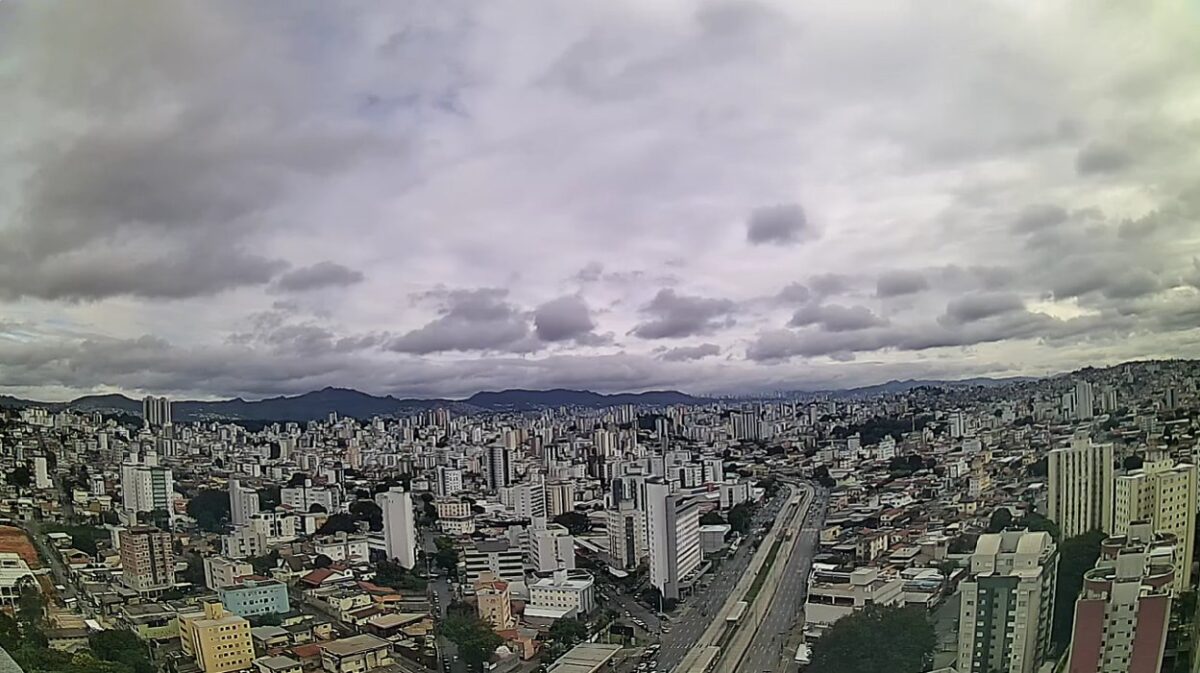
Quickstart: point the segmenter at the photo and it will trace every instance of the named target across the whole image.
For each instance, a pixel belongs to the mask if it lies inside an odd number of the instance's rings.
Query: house
[[[301,673],[303,669],[301,662],[291,657],[280,655],[275,656],[266,657],[255,660],[254,665],[257,673]]]
[[[47,639],[48,648],[73,653],[85,650],[89,647],[89,630],[85,628],[56,628],[54,629],[47,629],[43,632]]]
[[[362,634],[325,643],[320,645],[322,667],[326,673],[361,673],[393,663],[391,652],[391,646],[389,642],[371,634]]]

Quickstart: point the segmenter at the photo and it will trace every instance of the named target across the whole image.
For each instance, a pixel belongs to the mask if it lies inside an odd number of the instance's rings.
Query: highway
[[[768,611],[741,663],[738,670],[760,673],[768,671],[779,672],[793,670],[795,650],[800,641],[799,634],[803,624],[802,611],[805,599],[810,566],[818,543],[821,525],[824,519],[827,497],[823,491],[817,491],[795,540],[795,545]]]

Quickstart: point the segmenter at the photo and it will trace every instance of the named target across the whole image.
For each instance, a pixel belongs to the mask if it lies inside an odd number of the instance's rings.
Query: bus
[[[802,642],[799,645],[796,652],[794,660],[801,670],[804,670],[809,664],[811,660],[811,649],[807,644]]]
[[[746,601],[739,601],[734,606],[730,613],[727,615],[726,620],[727,624],[731,625],[736,623],[741,620],[747,608],[748,604]]]

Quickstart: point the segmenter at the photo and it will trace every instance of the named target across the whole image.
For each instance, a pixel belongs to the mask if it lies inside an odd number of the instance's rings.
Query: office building
[[[120,530],[119,537],[120,548],[119,552],[122,569],[122,582],[130,588],[140,593],[148,594],[161,592],[172,587],[175,582],[174,568],[175,558],[170,534],[157,528],[146,526],[136,526]]]
[[[525,577],[523,557],[521,550],[511,545],[506,539],[499,538],[484,540],[472,540],[466,543],[463,549],[462,559],[464,564],[466,585],[471,587],[485,573],[489,573],[496,578],[510,582],[523,582]]]
[[[184,654],[193,658],[203,673],[227,673],[248,669],[255,657],[249,622],[244,618],[227,611],[219,602],[204,603],[202,613],[180,614],[178,619],[181,648]]]
[[[492,445],[487,448],[486,457],[486,471],[485,476],[487,484],[489,490],[497,492],[501,489],[510,485],[514,480],[514,467],[512,459],[512,448],[504,445]]]
[[[1063,540],[1093,530],[1108,533],[1112,531],[1114,489],[1113,444],[1093,444],[1089,437],[1077,436],[1072,439],[1069,447],[1052,449],[1048,456],[1048,517],[1059,525]]]
[[[695,500],[672,493],[669,485],[661,483],[646,483],[646,514],[650,569],[650,581],[664,599],[678,599],[683,588],[702,561],[699,540],[699,505]]]
[[[961,584],[957,667],[959,671],[978,673],[1035,673],[1045,661],[1049,653],[1058,557],[1053,538],[1046,532],[1006,531],[1001,533],[981,535],[970,559],[969,575]]]
[[[1153,527],[1146,521],[1128,526],[1128,535],[1108,539],[1101,546],[1101,556],[1095,568],[1085,573],[1083,591],[1075,603],[1073,629],[1067,669],[1068,673],[1158,673],[1162,668],[1170,617],[1175,568],[1169,556],[1156,554]]]
[[[240,582],[217,589],[217,594],[224,608],[235,614],[244,617],[267,614],[287,614],[290,610],[287,585],[275,580],[253,579],[245,579]]]
[[[386,554],[389,559],[396,559],[404,569],[412,569],[416,564],[417,547],[415,518],[412,506],[411,495],[400,487],[394,487],[389,490],[378,494],[375,498],[383,513],[383,528]]]
[[[165,397],[160,397],[148,396],[143,398],[142,404],[143,418],[145,423],[150,427],[159,428],[172,424],[172,414],[171,401]]]
[[[247,524],[251,517],[260,511],[258,493],[253,489],[242,486],[238,479],[231,478],[228,482],[228,487],[230,499],[231,522],[234,526]]]
[[[1177,465],[1170,459],[1146,462],[1142,468],[1116,478],[1115,486],[1113,535],[1125,535],[1133,522],[1150,521],[1155,533],[1169,533],[1179,541],[1180,559],[1175,571],[1175,591],[1185,592],[1191,584],[1191,569],[1194,551],[1197,504],[1197,471],[1195,465],[1185,463]]]

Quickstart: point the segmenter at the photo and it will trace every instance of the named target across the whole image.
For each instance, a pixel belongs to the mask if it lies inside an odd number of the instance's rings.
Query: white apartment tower
[[[699,506],[697,502],[671,493],[670,485],[662,483],[646,483],[646,514],[651,584],[667,599],[679,599],[682,583],[698,568],[702,560],[699,539]]]
[[[512,483],[514,476],[514,466],[512,460],[512,449],[502,445],[488,446],[486,457],[486,477],[488,488],[493,491],[498,491]]]
[[[1195,465],[1184,463],[1176,465],[1170,459],[1147,462],[1142,468],[1116,478],[1115,487],[1114,519],[1112,533],[1116,536],[1126,535],[1135,522],[1146,521],[1152,524],[1154,534],[1169,533],[1177,539],[1179,560],[1175,570],[1175,588],[1178,594],[1189,589],[1194,551],[1197,508],[1197,470]]]
[[[463,486],[462,473],[460,469],[444,466],[438,466],[436,473],[436,483],[435,490],[438,496],[445,497],[453,495],[462,490]]]
[[[136,454],[131,454],[121,466],[121,482],[123,505],[126,511],[134,514],[152,512],[156,510],[164,510],[168,512],[171,521],[175,518],[170,496],[174,489],[172,470],[158,465],[156,454],[151,452],[146,454],[144,460],[140,460]]]
[[[377,494],[376,501],[382,510],[385,547],[388,559],[395,559],[406,569],[412,569],[416,564],[417,551],[415,518],[410,494],[401,487],[394,487],[387,491]]]
[[[231,512],[231,523],[236,526],[248,524],[251,517],[260,511],[259,496],[256,490],[241,485],[238,479],[232,477],[228,482]]]
[[[143,417],[146,424],[152,427],[160,427],[172,424],[172,416],[171,401],[166,397],[161,397],[147,396],[142,400],[143,410]]]
[[[1093,530],[1112,533],[1114,476],[1113,467],[1113,448],[1111,444],[1093,444],[1087,436],[1075,436],[1069,447],[1054,449],[1048,454],[1048,517],[1059,525],[1063,540]]]
[[[981,535],[970,561],[969,576],[961,584],[957,671],[982,673],[1035,673],[1049,654],[1058,555],[1053,539],[1047,532],[1006,531],[1001,533]]]

